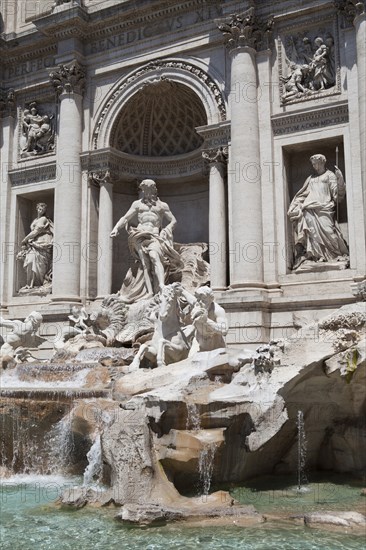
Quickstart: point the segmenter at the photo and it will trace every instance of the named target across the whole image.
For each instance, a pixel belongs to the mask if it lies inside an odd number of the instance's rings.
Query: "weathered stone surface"
[[[60,499],[60,504],[63,506],[78,509],[82,508],[88,503],[86,491],[81,487],[75,487],[65,490]]]
[[[125,504],[115,518],[127,523],[145,525],[150,525],[174,520],[183,519],[182,511],[171,508],[164,508],[158,505],[148,504],[141,506],[134,504]]]
[[[235,517],[235,519],[243,518],[247,519],[251,523],[259,523],[264,522],[264,517],[256,511],[254,507],[250,505],[240,505],[234,501],[226,491],[218,491],[204,498],[180,499],[176,502],[176,506],[167,506],[155,504],[125,504],[116,516],[117,519],[127,523],[145,525],[152,525],[177,520],[202,520],[204,518],[224,518]]]
[[[309,526],[328,525],[344,527],[350,528],[355,527],[362,527],[366,526],[366,518],[363,514],[356,512],[352,511],[336,512],[333,511],[329,512],[323,511],[325,512],[315,512],[308,514],[304,515],[304,520],[305,524]]]
[[[267,472],[289,473],[297,470],[296,424],[297,410],[303,410],[308,440],[308,467],[330,467],[337,471],[361,473],[365,468],[366,451],[363,447],[365,425],[361,421],[365,399],[364,394],[366,371],[362,341],[344,351],[342,357],[351,356],[357,348],[357,367],[348,378],[334,347],[334,333],[340,323],[333,324],[334,313],[321,322],[306,326],[286,342],[282,350],[276,350],[276,359],[281,361],[269,371],[262,371],[254,368],[251,354],[228,350],[215,350],[206,354],[200,353],[173,366],[128,373],[116,381],[113,397],[124,400],[130,399],[131,406],[145,408],[154,432],[154,444],[165,468],[172,474],[180,488],[179,471],[186,471],[192,481],[197,478],[197,458],[199,454],[198,433],[188,426],[188,405],[196,406],[199,425],[196,429],[214,433],[219,428],[224,435],[225,443],[214,456],[213,478],[228,481],[238,481]],[[344,323],[365,306],[355,305],[342,307],[335,315]],[[358,329],[362,337],[364,329],[362,324]]]

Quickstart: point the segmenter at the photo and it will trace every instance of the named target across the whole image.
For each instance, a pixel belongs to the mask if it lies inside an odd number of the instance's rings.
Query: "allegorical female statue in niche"
[[[27,279],[27,285],[20,291],[28,291],[42,287],[50,289],[52,276],[53,227],[53,222],[47,215],[47,205],[44,203],[38,203],[36,207],[37,211],[37,216],[31,224],[31,232],[21,241],[21,249],[18,255],[18,259],[23,260],[23,266],[26,271]]]
[[[324,155],[315,154],[310,159],[315,172],[307,178],[302,188],[296,193],[289,207],[288,214],[290,220],[294,226],[295,256],[293,269],[302,268],[306,266],[313,267],[316,262],[325,262],[329,263],[342,262],[338,267],[348,267],[348,247],[343,237],[335,216],[337,205],[345,196],[346,192],[345,183],[341,172],[336,165],[334,173],[326,168],[326,159]]]

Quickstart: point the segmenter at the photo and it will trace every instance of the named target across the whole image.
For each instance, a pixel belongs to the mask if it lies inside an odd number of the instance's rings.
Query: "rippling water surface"
[[[316,549],[331,550],[359,550],[365,548],[363,536],[344,533],[333,533],[296,526],[272,525],[268,524],[246,528],[233,525],[226,527],[190,527],[179,524],[150,528],[128,528],[115,521],[113,517],[115,511],[102,509],[96,510],[84,509],[77,511],[62,511],[52,505],[65,485],[73,486],[77,480],[65,480],[59,477],[35,476],[16,476],[1,484],[1,550],[82,550],[99,549],[146,550],[193,549],[201,548],[206,550],[221,549],[272,550],[312,550]]]

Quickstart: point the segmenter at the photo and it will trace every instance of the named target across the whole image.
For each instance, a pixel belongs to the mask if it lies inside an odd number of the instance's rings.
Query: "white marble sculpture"
[[[63,327],[61,338],[57,339],[54,344],[54,347],[56,350],[64,348],[66,342],[72,338],[81,335],[86,335],[91,331],[88,325],[89,321],[89,316],[84,307],[76,305],[71,308],[71,313],[68,317],[70,324],[69,326]]]
[[[120,292],[121,298],[127,303],[132,303],[143,298],[151,297],[159,292],[167,281],[169,275],[182,269],[183,265],[179,253],[173,248],[173,230],[176,224],[176,220],[167,204],[159,199],[155,182],[149,178],[140,183],[141,198],[133,203],[129,210],[117,223],[111,233],[111,237],[116,237],[123,226],[129,234],[128,242],[131,253],[136,262],[128,272]],[[164,222],[168,222],[166,226],[163,226]]]
[[[47,215],[47,205],[44,203],[37,203],[37,216],[31,224],[31,232],[21,241],[21,249],[17,256],[18,259],[23,261],[23,266],[26,271],[27,279],[27,284],[20,292],[30,293],[34,290],[44,289],[46,292],[51,290],[52,267],[53,235],[53,222]]]
[[[0,356],[15,356],[15,353],[18,348],[25,348],[25,352],[29,348],[36,348],[43,341],[37,333],[43,319],[42,315],[38,311],[33,311],[23,321],[17,320],[6,320],[0,317],[0,326],[2,329],[0,339],[1,348],[0,349]]]
[[[42,154],[54,150],[54,134],[52,124],[53,115],[41,115],[38,111],[37,104],[34,102],[29,105],[29,108],[24,110],[23,114],[22,127],[23,140],[22,147],[22,151],[21,155],[24,157]]]
[[[180,292],[180,296],[189,304],[191,321],[194,328],[194,337],[197,344],[194,348],[198,348],[197,351],[204,352],[226,347],[225,338],[228,331],[228,325],[225,310],[218,304],[214,300],[214,294],[211,288],[207,286],[202,286],[196,289],[193,295],[181,286],[179,286]]]
[[[285,103],[294,99],[300,99],[315,93],[318,93],[334,86],[336,81],[336,72],[334,46],[334,40],[329,32],[324,39],[320,36],[316,36],[313,40],[307,36],[303,37],[299,36],[287,36],[285,43],[286,56],[285,59],[289,69],[289,75],[280,77],[283,84],[282,102]]]
[[[288,216],[294,227],[295,258],[292,269],[296,269],[311,266],[318,262],[342,262],[346,268],[348,260],[348,247],[341,233],[335,214],[337,207],[337,203],[345,197],[346,189],[342,173],[336,165],[334,173],[326,168],[326,159],[324,155],[315,154],[310,159],[315,172],[307,178],[303,186],[296,194],[291,202],[288,212]]]
[[[154,331],[151,341],[141,345],[131,365],[131,370],[138,368],[143,357],[146,357],[153,364],[159,367],[185,359],[189,352],[192,333],[191,326],[184,329],[182,321],[182,312],[180,311],[179,298],[182,294],[182,288],[179,283],[173,283],[162,287],[159,296],[159,306],[157,310],[153,309],[152,314],[154,318]]]

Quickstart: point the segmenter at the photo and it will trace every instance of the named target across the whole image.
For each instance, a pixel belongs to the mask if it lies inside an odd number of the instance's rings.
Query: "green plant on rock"
[[[348,384],[350,383],[357,368],[357,365],[359,357],[359,353],[357,349],[353,349],[346,354],[346,363],[347,363],[345,375],[345,379]]]

